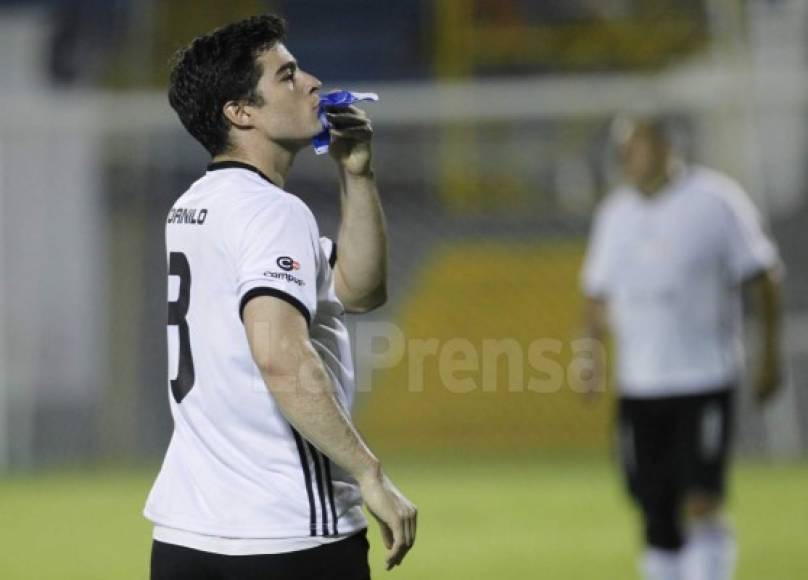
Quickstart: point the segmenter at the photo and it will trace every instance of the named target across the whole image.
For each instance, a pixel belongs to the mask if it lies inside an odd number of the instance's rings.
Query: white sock
[[[693,522],[689,527],[688,539],[683,554],[683,580],[732,580],[737,552],[734,535],[729,525],[720,518],[711,518]]]
[[[682,580],[681,573],[681,556],[679,551],[673,551],[663,550],[656,548],[647,548],[642,558],[641,565],[641,569],[644,580]]]

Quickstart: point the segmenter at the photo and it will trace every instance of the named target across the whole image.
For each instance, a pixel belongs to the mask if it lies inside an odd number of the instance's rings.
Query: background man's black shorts
[[[731,438],[733,418],[733,388],[705,394],[651,398],[621,398],[619,402],[619,422],[618,437],[621,462],[631,495],[644,506],[662,501],[678,501],[690,492],[701,492],[717,498],[723,497],[726,485],[726,470]]]
[[[370,580],[368,560],[368,545],[365,530],[343,540],[309,549],[281,554],[231,556],[209,553],[185,547],[154,541],[152,546],[151,565],[151,580]]]

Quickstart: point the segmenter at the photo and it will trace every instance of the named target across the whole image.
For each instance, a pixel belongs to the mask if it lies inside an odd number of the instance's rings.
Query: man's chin
[[[317,129],[314,129],[302,139],[303,147],[307,146],[312,144],[312,140],[323,131],[323,126],[318,123]]]
[[[298,150],[302,149],[310,145],[314,137],[320,133],[323,129],[322,125],[318,122],[316,126],[310,128],[301,135],[299,136],[287,136],[283,138],[276,138],[275,141],[282,144],[285,147],[289,149]]]
[[[312,127],[311,131],[311,135],[307,139],[310,140],[323,131],[323,126],[319,121]]]

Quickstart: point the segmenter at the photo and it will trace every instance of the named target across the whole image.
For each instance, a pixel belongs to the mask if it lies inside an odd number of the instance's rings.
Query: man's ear
[[[242,129],[250,128],[253,126],[250,108],[244,101],[228,101],[223,108],[223,113],[230,123],[237,128]]]

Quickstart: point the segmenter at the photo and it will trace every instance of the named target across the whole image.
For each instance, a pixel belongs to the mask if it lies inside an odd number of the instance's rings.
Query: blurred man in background
[[[727,580],[732,577],[735,557],[733,533],[722,515],[735,392],[742,378],[741,290],[746,289],[757,298],[761,350],[759,372],[753,384],[760,403],[773,396],[780,382],[779,297],[780,262],[774,245],[764,232],[757,212],[741,188],[725,175],[702,167],[686,166],[674,155],[668,124],[658,119],[616,120],[613,130],[627,184],[611,193],[597,209],[582,278],[587,301],[586,316],[588,336],[600,344],[610,329],[616,342],[620,456],[630,492],[643,513],[646,549],[641,565],[646,580]],[[589,392],[603,389],[605,361],[597,358]]]
[[[153,580],[369,579],[362,499],[379,522],[388,553],[387,568],[398,565],[415,540],[416,510],[384,474],[378,460],[355,429],[349,412],[356,389],[349,337],[343,320],[345,311],[361,313],[376,308],[386,300],[387,242],[383,215],[371,165],[371,124],[363,111],[350,107],[328,112],[332,127],[330,151],[340,178],[342,218],[337,247],[330,239],[320,237],[316,220],[305,203],[282,188],[295,157],[323,127],[318,119],[320,81],[300,68],[283,43],[285,23],[275,16],[262,16],[235,23],[198,38],[180,52],[171,75],[170,102],[185,127],[213,157],[207,172],[176,201],[167,218],[166,239],[169,269],[169,361],[176,374],[169,386],[174,431],[159,475],[149,497],[144,514],[155,524],[151,567]]]

